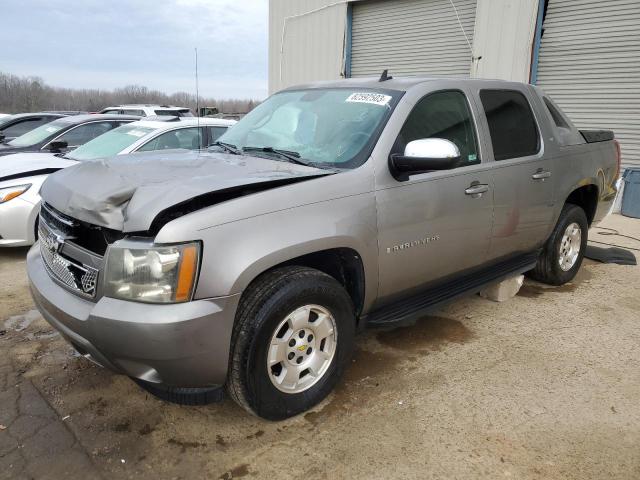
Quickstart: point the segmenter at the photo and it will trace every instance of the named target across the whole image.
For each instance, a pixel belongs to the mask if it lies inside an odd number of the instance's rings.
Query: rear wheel
[[[351,300],[344,288],[333,277],[313,269],[295,266],[282,268],[267,273],[254,282],[243,295],[238,311],[232,339],[231,361],[227,389],[233,399],[251,413],[272,420],[284,419],[309,409],[328,395],[341,375],[351,355],[355,330],[355,317]]]
[[[553,232],[546,243],[535,267],[528,275],[534,279],[552,285],[561,285],[570,281],[574,278],[580,268],[586,247],[588,232],[588,224],[586,214],[581,207],[571,204],[565,204]]]

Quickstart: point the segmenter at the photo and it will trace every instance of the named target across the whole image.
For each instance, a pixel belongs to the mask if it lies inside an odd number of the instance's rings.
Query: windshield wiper
[[[242,148],[243,152],[255,152],[272,153],[277,155],[288,160],[289,162],[305,166],[315,167],[315,165],[301,159],[300,153],[293,151],[280,149],[276,149],[272,147],[267,146],[263,147],[252,147],[250,146]]]
[[[240,149],[236,146],[232,144],[218,141],[217,141],[210,145],[213,146],[219,146],[225,150],[233,154],[237,155],[241,155],[242,153]]]

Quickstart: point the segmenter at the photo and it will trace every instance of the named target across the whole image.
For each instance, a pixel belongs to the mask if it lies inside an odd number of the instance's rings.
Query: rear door
[[[531,106],[533,99],[527,90],[505,89],[489,89],[479,90],[479,99],[489,137],[493,164],[492,168],[494,205],[494,224],[489,255],[489,259],[497,259],[510,256],[514,254],[531,252],[542,245],[548,236],[553,218],[554,194],[553,161],[551,155],[545,151],[545,145],[538,120]]]
[[[396,296],[418,290],[444,277],[481,265],[486,261],[491,233],[493,202],[492,198],[490,166],[481,158],[476,125],[468,97],[462,89],[431,92],[418,100],[405,122],[390,153],[401,153],[409,141],[425,138],[443,138],[455,143],[461,154],[461,161],[455,169],[415,174],[404,180],[381,177],[375,191],[378,216],[379,268],[379,296],[382,302],[393,300]]]

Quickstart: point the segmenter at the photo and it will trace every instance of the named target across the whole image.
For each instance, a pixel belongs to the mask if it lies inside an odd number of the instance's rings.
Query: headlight
[[[19,196],[28,190],[31,186],[31,184],[27,184],[23,185],[19,185],[5,188],[0,188],[0,204],[7,202],[10,200]]]
[[[191,299],[196,279],[196,275],[199,262],[200,248],[198,242],[180,245],[143,248],[110,246],[107,253],[105,279],[105,296],[136,301],[154,303],[172,303],[185,302]]]

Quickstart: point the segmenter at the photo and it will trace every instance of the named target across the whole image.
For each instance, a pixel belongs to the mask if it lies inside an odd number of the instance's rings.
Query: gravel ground
[[[284,422],[267,422],[248,415],[229,400],[205,407],[182,407],[155,400],[126,378],[112,374],[77,356],[34,310],[25,278],[24,250],[0,250],[0,478],[60,478],[77,474],[82,478],[342,478],[365,479],[412,478],[623,479],[640,479],[640,268],[587,262],[574,282],[554,289],[527,280],[516,298],[498,304],[475,296],[456,302],[413,326],[389,331],[369,331],[360,336],[354,361],[337,390],[314,410]],[[640,221],[615,215],[602,225],[640,238]],[[640,242],[591,232],[591,239],[640,249]]]

